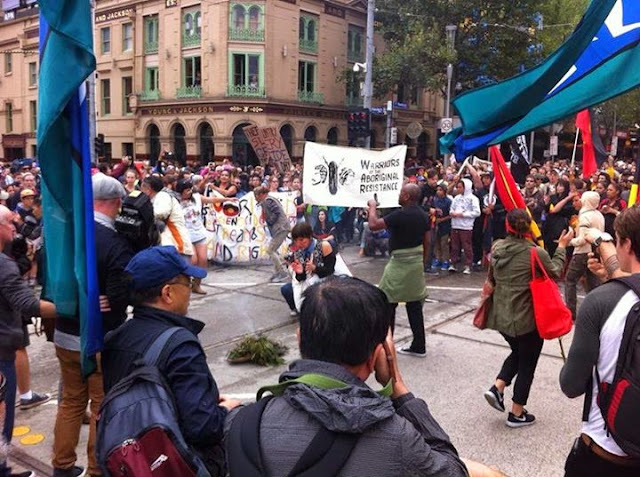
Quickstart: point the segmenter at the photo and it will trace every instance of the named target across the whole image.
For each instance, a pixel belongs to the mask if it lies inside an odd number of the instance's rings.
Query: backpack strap
[[[259,401],[265,392],[269,392],[275,396],[281,396],[287,387],[294,384],[303,384],[322,389],[337,389],[349,387],[347,384],[339,380],[317,373],[308,373],[296,378],[281,382],[277,384],[263,387],[258,390],[256,399]],[[393,390],[393,383],[391,379],[385,387],[376,392],[383,397],[390,397]]]
[[[265,475],[262,462],[262,455],[260,443],[260,425],[263,411],[274,396],[267,396],[254,404],[243,407],[238,411],[230,427],[226,448],[230,477],[257,477]]]
[[[316,477],[335,476],[345,464],[348,459],[360,436],[359,434],[355,434],[339,433],[327,430],[326,427],[321,427],[287,477]]]
[[[142,357],[142,364],[149,366],[159,366],[166,357],[167,352],[172,350],[179,345],[188,342],[194,342],[200,345],[199,341],[187,330],[179,326],[175,326],[167,329],[160,333]],[[177,340],[172,340],[172,346],[166,346],[174,336],[180,337]]]

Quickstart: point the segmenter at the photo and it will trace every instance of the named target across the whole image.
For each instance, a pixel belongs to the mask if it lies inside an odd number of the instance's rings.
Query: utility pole
[[[364,92],[363,107],[370,110],[372,105],[373,87],[373,75],[374,35],[374,22],[375,0],[368,0],[367,11],[366,53],[366,66]],[[371,135],[366,137],[365,146],[369,150],[371,143]]]

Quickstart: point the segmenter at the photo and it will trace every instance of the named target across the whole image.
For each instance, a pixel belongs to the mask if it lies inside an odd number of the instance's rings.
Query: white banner
[[[238,200],[225,202],[221,204],[209,205],[205,207],[205,228],[213,234],[212,240],[209,244],[208,253],[209,259],[219,263],[242,263],[246,264],[264,262],[269,260],[266,250],[270,236],[266,224],[263,219],[261,206],[256,203],[254,195],[250,192]],[[281,192],[268,194],[280,200],[292,227],[296,222],[295,192]],[[288,247],[288,241],[285,241],[279,251],[281,255],[285,253]],[[213,196],[220,196],[214,192]]]
[[[304,203],[327,206],[366,207],[368,199],[375,198],[383,208],[397,207],[399,195],[403,182],[404,165],[407,149],[406,145],[398,146],[382,151],[373,151],[365,149],[341,147],[305,142],[303,183]]]

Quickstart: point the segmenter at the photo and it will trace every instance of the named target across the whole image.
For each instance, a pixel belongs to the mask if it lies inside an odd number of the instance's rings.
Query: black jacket
[[[109,300],[111,311],[102,313],[104,334],[124,323],[126,317],[126,310],[129,299],[129,286],[124,270],[134,254],[132,247],[128,240],[114,230],[95,222],[95,236],[97,260],[98,283],[100,295],[106,295]],[[80,327],[78,319],[65,319],[56,319],[56,329],[71,335],[80,336]]]
[[[197,343],[187,342],[170,351],[165,361],[159,364],[159,368],[175,398],[180,426],[186,441],[197,449],[212,445],[222,440],[223,425],[227,412],[225,408],[218,406],[219,394],[216,383],[209,369],[204,352]],[[107,336],[101,357],[102,362],[105,393],[134,369],[134,363],[143,357],[145,352],[163,331],[171,327],[180,326],[196,335],[205,327],[202,322],[151,307],[139,306],[134,309],[134,317],[116,330]],[[176,338],[175,334],[166,346],[171,347]]]

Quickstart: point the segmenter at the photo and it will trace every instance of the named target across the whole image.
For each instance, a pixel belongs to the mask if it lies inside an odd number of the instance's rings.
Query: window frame
[[[313,61],[303,60],[299,60],[298,71],[298,92],[307,93],[317,93],[317,62]],[[308,90],[306,87],[309,81],[308,74],[309,76],[309,66],[313,66],[312,90]],[[303,87],[302,90],[300,86],[301,74],[300,76],[301,66],[303,70]]]
[[[236,41],[264,42],[264,30],[265,4],[253,3],[234,2],[229,4],[229,40]],[[251,12],[258,10],[257,24],[252,26],[252,21]],[[240,12],[243,17],[240,18]]]
[[[29,88],[33,88],[37,87],[38,74],[37,69],[37,62],[29,62],[28,67],[29,81],[28,86],[29,84]]]
[[[182,62],[181,87],[191,87],[202,86],[202,57],[199,55],[193,55],[195,56],[182,57]],[[187,62],[191,62],[194,73],[194,78],[191,84],[187,84]],[[199,71],[200,75],[200,80],[198,84],[195,83],[195,78],[198,71]],[[199,67],[197,72],[195,66],[195,61],[197,58],[199,61]]]
[[[4,67],[4,75],[8,75],[12,74],[12,69],[13,65],[12,58],[12,53],[10,52],[5,52]]]
[[[145,66],[144,90],[147,92],[154,91],[160,91],[159,84],[159,66]],[[150,84],[152,77],[155,83],[155,88],[153,89],[150,88]]]
[[[30,118],[30,127],[32,132],[35,132],[37,129],[37,101],[35,100],[30,100],[29,102]]]
[[[239,96],[259,96],[261,97],[265,95],[265,53],[262,51],[243,51],[233,50],[228,52],[228,91],[231,91],[236,88],[246,88],[246,94],[242,94]],[[250,78],[249,65],[250,57],[258,57],[258,83],[255,91],[250,91]],[[244,83],[236,85],[234,80],[236,75],[235,68],[235,59],[236,55],[241,55],[245,57],[244,62]],[[237,94],[230,94],[233,96]]]
[[[6,132],[8,133],[12,133],[13,131],[13,104],[10,102],[6,102],[5,105],[6,127]]]
[[[102,117],[106,117],[111,115],[111,85],[110,78],[105,78],[100,80],[100,89],[101,109],[101,113]],[[108,95],[104,93],[107,91]],[[105,85],[109,87],[105,88]]]
[[[134,47],[134,43],[133,22],[127,22],[122,24],[121,32],[122,34],[122,53],[133,51]],[[127,37],[126,35],[127,28],[131,36]],[[127,41],[129,44],[129,48],[127,48]]]
[[[111,33],[111,26],[107,26],[100,28],[100,42],[101,54],[104,55],[111,54],[111,40],[112,42]],[[109,37],[105,39],[105,34]]]
[[[365,31],[363,27],[357,26],[358,25],[348,24],[347,53],[348,61],[353,62],[362,62],[364,59],[363,55],[364,53],[363,37],[365,42],[366,40]],[[355,49],[356,43],[359,47],[358,50]],[[360,38],[358,42],[356,42],[356,38]]]
[[[145,54],[153,54],[158,52],[159,42],[159,19],[157,14],[152,15],[148,15],[144,17],[143,47]],[[152,34],[152,39],[149,39],[149,35],[150,31]]]
[[[133,77],[129,76],[122,76],[122,93],[123,99],[122,116],[128,116],[133,114],[133,111],[129,103],[129,97],[133,92]],[[128,80],[129,90],[127,93],[127,81]]]
[[[200,47],[202,39],[202,16],[200,6],[190,7],[182,9],[181,19],[182,48],[187,48]],[[187,18],[190,18],[191,26],[189,33],[187,30]]]
[[[299,30],[298,35],[298,39],[299,49],[304,52],[317,53],[318,49],[318,44],[319,18],[302,12],[299,19],[298,26]],[[309,36],[310,26],[313,25],[313,32],[314,38],[310,40]]]

